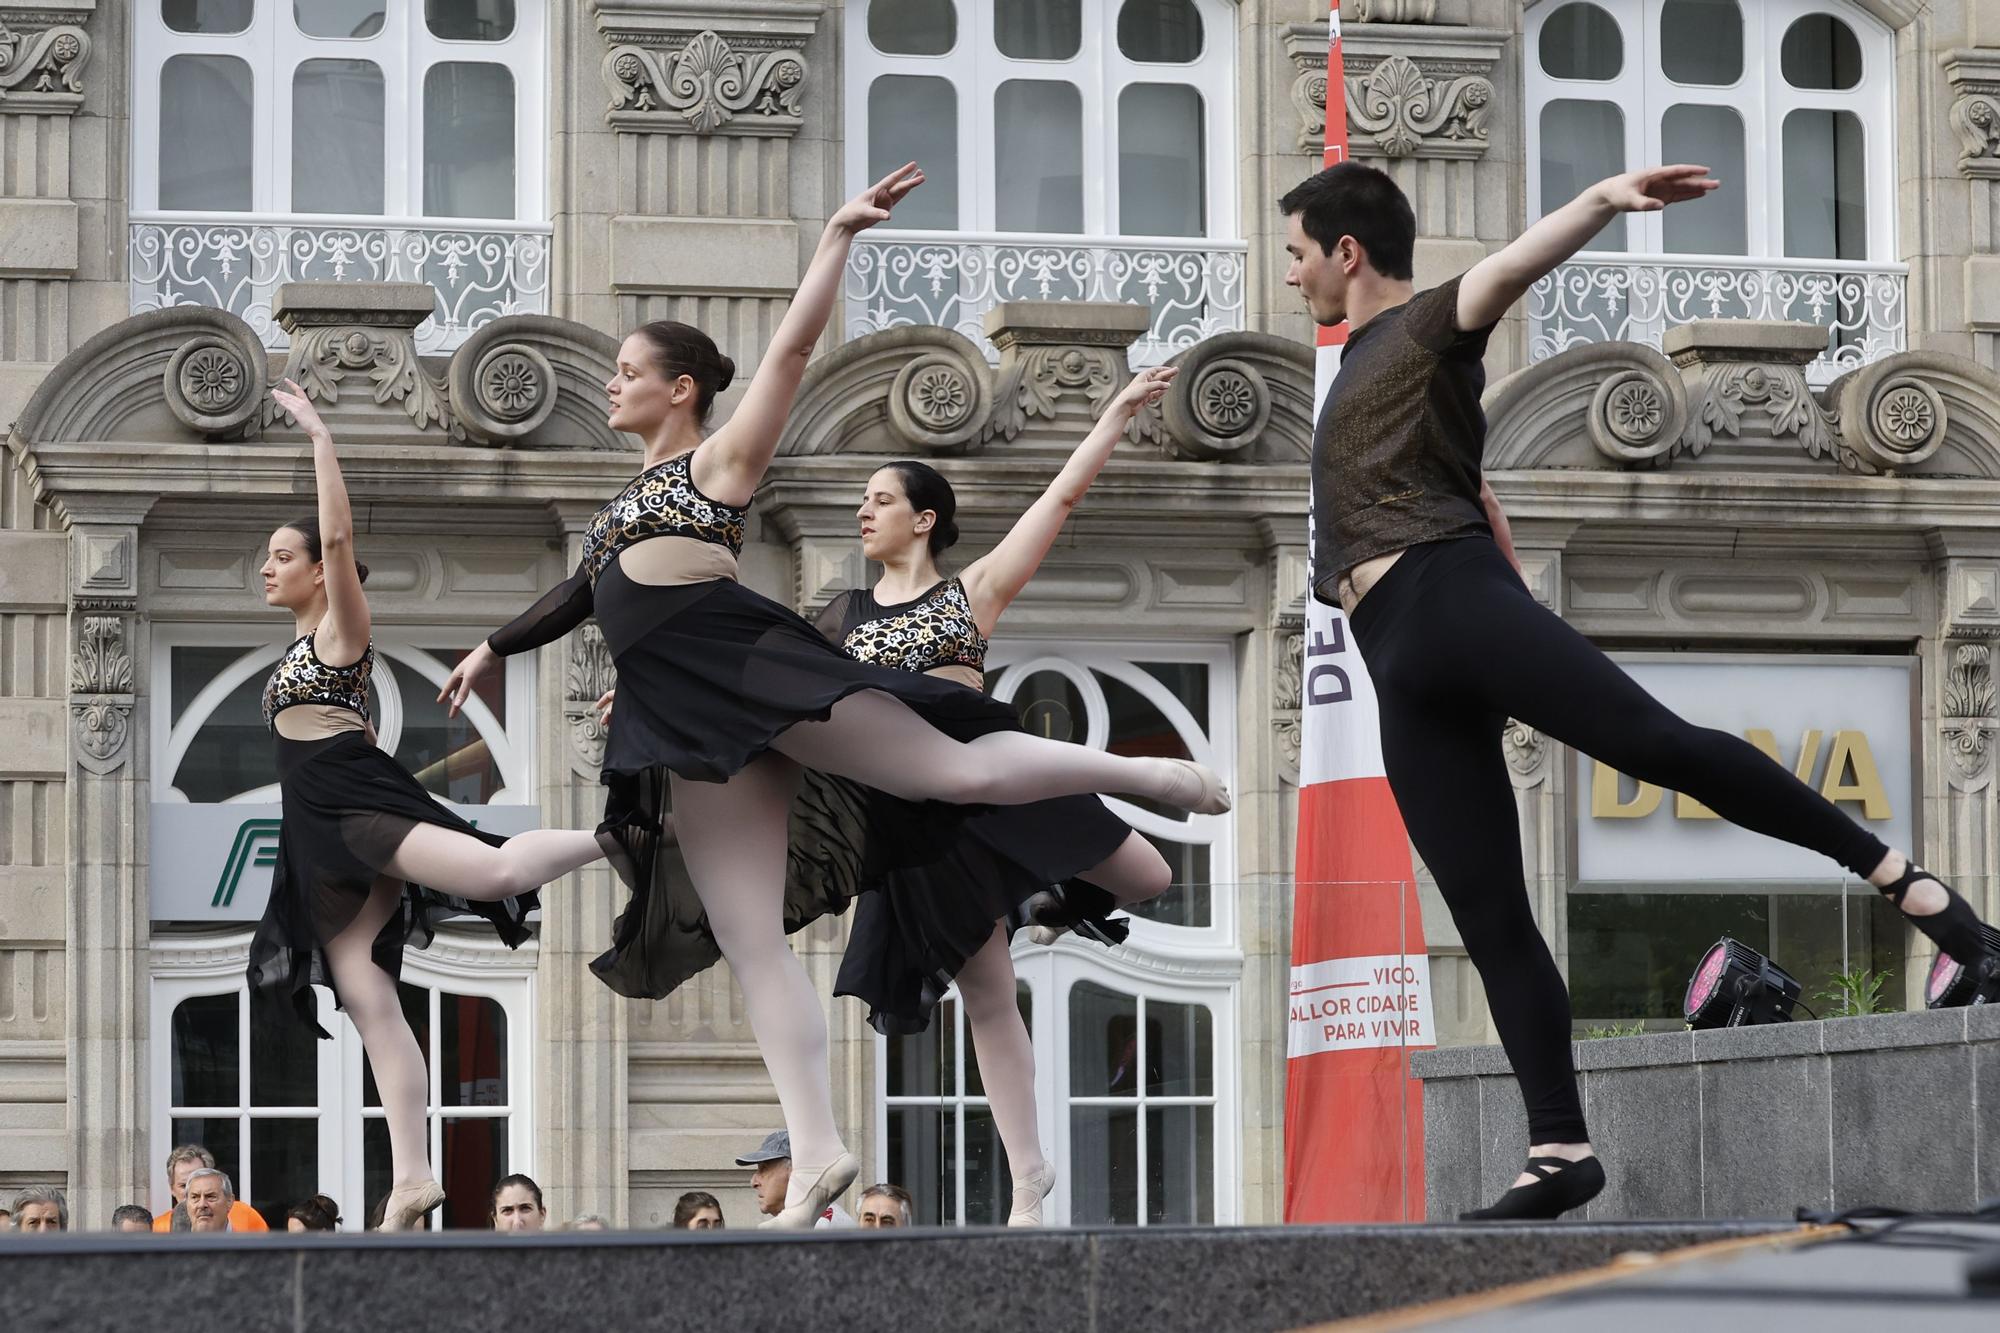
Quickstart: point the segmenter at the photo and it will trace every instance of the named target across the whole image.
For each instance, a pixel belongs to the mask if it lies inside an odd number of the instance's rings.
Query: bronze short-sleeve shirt
[[[1460,279],[1454,278],[1379,314],[1351,332],[1316,425],[1312,463],[1314,494],[1313,587],[1322,600],[1334,603],[1336,578],[1363,561],[1425,542],[1492,533],[1480,498],[1485,422],[1480,402],[1485,383],[1483,354],[1494,325],[1462,332],[1454,327]]]

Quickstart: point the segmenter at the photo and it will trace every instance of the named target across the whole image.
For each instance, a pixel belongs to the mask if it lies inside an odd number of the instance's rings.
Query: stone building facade
[[[87,1225],[130,1198],[160,1202],[171,1143],[209,1141],[259,1204],[325,1188],[357,1215],[381,1181],[382,1133],[351,1030],[313,1050],[269,1035],[239,984],[275,781],[249,698],[283,636],[255,594],[268,532],[310,502],[310,458],[264,390],[291,374],[320,401],[344,449],[383,653],[383,743],[493,827],[592,822],[603,739],[588,709],[612,674],[592,632],[515,663],[460,723],[426,702],[452,660],[571,566],[587,516],[629,476],[637,450],[602,424],[618,333],[651,317],[697,322],[752,367],[830,210],[882,166],[921,156],[932,176],[898,227],[865,236],[757,509],[745,579],[808,613],[864,576],[850,516],[861,482],[888,456],[940,458],[959,487],[970,557],[1035,496],[1132,365],[1175,359],[1176,390],[1132,431],[996,641],[992,684],[1049,735],[1215,761],[1239,795],[1231,816],[1183,821],[1132,808],[1182,879],[1116,954],[1070,945],[1018,952],[1063,1220],[1260,1222],[1278,1217],[1313,355],[1271,201],[1315,166],[1327,97],[1325,13],[1307,0],[351,0],[299,8],[269,0],[0,4],[0,603],[0,1065],[0,1185],[61,1180]],[[1420,284],[1461,271],[1596,174],[1699,153],[1730,183],[1688,219],[1634,219],[1541,285],[1492,341],[1488,464],[1538,597],[1691,707],[1740,694],[1783,762],[1915,844],[1989,912],[1999,909],[1990,641],[2000,630],[2000,14],[1975,0],[1364,0],[1346,9],[1344,95],[1355,156],[1392,172],[1417,208]],[[653,1005],[619,1000],[588,974],[623,895],[600,868],[549,889],[537,940],[514,955],[451,932],[409,962],[406,997],[433,1060],[435,1148],[462,1225],[500,1167],[542,1179],[555,1211],[659,1224],[684,1188],[722,1189],[733,1221],[750,1219],[732,1157],[775,1123],[775,1107],[726,968]],[[1506,736],[1538,916],[1577,988],[1579,1021],[1669,1021],[1694,948],[1730,932],[1824,974],[1886,972],[1891,1003],[1915,1002],[1927,951],[1826,867],[1740,862],[1712,823],[1515,725]],[[1006,1197],[995,1138],[955,1011],[929,1040],[882,1043],[846,1001],[833,1006],[838,1110],[873,1174],[912,1185],[931,1220],[989,1220]],[[1443,1039],[1488,1041],[1485,1013],[1441,903],[1423,898]],[[829,991],[843,928],[824,922],[794,941]]]

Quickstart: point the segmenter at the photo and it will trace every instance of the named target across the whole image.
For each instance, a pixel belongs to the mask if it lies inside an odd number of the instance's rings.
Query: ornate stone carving
[[[630,44],[612,47],[601,66],[612,95],[609,121],[634,127],[709,135],[729,128],[733,133],[792,135],[800,126],[807,63],[798,48],[762,49],[756,39],[734,34],[728,39],[711,29],[702,29],[675,50],[656,50]]]
[[[80,27],[64,24],[36,32],[17,32],[0,20],[0,106],[26,95],[51,94],[52,110],[80,102],[82,90],[80,76],[92,49],[91,37]]]
[[[2000,180],[2000,51],[1988,48],[1950,50],[1939,58],[1956,97],[1947,116],[1963,147],[1956,168],[1968,178]]]
[[[1503,729],[1502,738],[1503,750],[1511,771],[1517,779],[1538,779],[1550,751],[1546,738],[1540,732],[1517,720],[1508,719]]]
[[[85,609],[70,670],[70,710],[78,763],[88,771],[102,775],[118,768],[127,758],[133,698],[134,664],[126,640],[128,620],[117,612],[131,609],[122,602],[82,602],[78,609]]]
[[[1955,785],[1961,786],[1983,775],[1989,764],[1995,722],[1995,691],[1991,668],[1991,647],[1985,643],[1962,643],[1954,647],[1951,666],[1947,669],[1942,692],[1942,736]]]
[[[1364,23],[1426,24],[1434,21],[1438,0],[1350,0],[1354,7],[1352,16],[1355,22]]]
[[[1350,129],[1371,135],[1381,152],[1391,158],[1409,157],[1428,147],[1432,156],[1480,156],[1487,150],[1494,87],[1488,79],[1474,75],[1430,79],[1410,58],[1393,54],[1362,75],[1347,77],[1346,91]],[[1462,146],[1470,151],[1447,151]]]
[[[1302,705],[1304,637],[1303,627],[1280,628],[1276,636],[1272,697],[1273,723],[1282,765],[1289,773],[1296,774],[1302,753]]]
[[[915,356],[897,374],[888,394],[888,411],[892,427],[900,437],[919,449],[945,452],[962,448],[979,436],[991,412],[991,395],[985,366],[974,366],[948,350],[936,350]]]
[[[607,735],[596,710],[596,701],[616,684],[616,669],[597,623],[588,621],[571,639],[566,670],[564,713],[570,729],[572,769],[583,777],[596,777],[602,763]]]
[[[251,361],[248,349],[227,338],[205,333],[180,345],[168,362],[163,378],[165,399],[172,413],[188,427],[214,439],[236,436],[256,418],[264,389],[261,361]]]
[[[423,367],[408,331],[352,324],[313,326],[295,330],[283,376],[295,380],[308,397],[331,405],[337,403],[344,384],[352,376],[365,375],[373,401],[378,404],[397,403],[419,429],[435,427],[455,438],[464,438],[464,431],[450,409],[445,382]],[[287,415],[273,401],[265,402],[264,422],[271,425]]]
[[[985,434],[1013,439],[1033,416],[1055,419],[1060,399],[1080,395],[1087,400],[1091,417],[1098,417],[1130,376],[1123,353],[1102,346],[1029,346],[1006,369],[996,395],[997,405]]]
[[[1818,407],[1800,371],[1796,367],[1759,363],[1702,366],[1698,397],[1680,444],[1691,456],[1699,456],[1720,435],[1743,437],[1745,415],[1763,414],[1769,434],[1774,439],[1795,438],[1809,457],[1818,458],[1835,454],[1836,442],[1825,413]],[[1843,465],[1873,472],[1848,450],[1841,449]]]
[[[1594,394],[1586,420],[1586,429],[1597,450],[1618,462],[1631,463],[1657,458],[1672,449],[1685,426],[1686,398],[1650,371],[1635,368],[1615,372],[1602,380]]]
[[[1296,143],[1297,148],[1304,152],[1317,152],[1324,146],[1328,80],[1322,53],[1320,68],[1305,68],[1297,75],[1290,89],[1290,96],[1299,113],[1300,123]]]

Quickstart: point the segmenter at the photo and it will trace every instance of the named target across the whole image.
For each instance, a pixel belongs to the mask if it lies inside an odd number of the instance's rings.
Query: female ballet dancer
[[[367,713],[373,662],[370,612],[362,587],[367,569],[355,562],[350,506],[332,437],[312,404],[289,379],[272,396],[309,436],[313,448],[318,512],[274,531],[262,573],[265,602],[293,613],[297,635],[266,683],[262,711],[276,741],[284,811],[270,897],[250,947],[248,978],[320,1036],[311,984],[327,985],[360,1033],[378,1089],[391,1142],[392,1182],[382,1229],[406,1230],[445,1200],[427,1159],[426,1071],[422,1052],[402,1013],[396,984],[406,943],[428,944],[440,919],[465,912],[482,916],[511,948],[528,936],[524,918],[537,904],[536,888],[605,855],[592,831],[538,830],[506,839],[478,830],[432,797],[406,770],[376,746]]]
[[[1528,1105],[1528,1167],[1498,1201],[1466,1218],[1553,1218],[1597,1195],[1605,1175],[1590,1146],[1572,1065],[1569,996],[1528,906],[1513,793],[1500,743],[1503,720],[1512,717],[1631,776],[1690,796],[1736,824],[1823,853],[1872,883],[1948,955],[1970,967],[1983,957],[1979,918],[1961,897],[1739,737],[1691,725],[1659,704],[1577,631],[1533,599],[1520,575],[1504,513],[1480,472],[1486,427],[1480,408],[1485,341],[1511,304],[1618,215],[1701,198],[1718,186],[1699,165],[1630,172],[1598,183],[1459,277],[1419,294],[1410,280],[1415,226],[1410,203],[1387,174],[1349,162],[1313,175],[1279,201],[1289,223],[1290,285],[1299,287],[1317,324],[1353,324],[1317,426],[1313,464],[1317,507],[1311,572],[1316,596],[1345,607],[1377,693],[1386,773],[1412,841],[1453,913]]]
[[[862,895],[834,991],[869,1003],[871,1024],[886,1036],[924,1031],[945,988],[956,980],[1012,1180],[1009,1226],[1037,1226],[1056,1174],[1038,1138],[1033,1047],[1019,1011],[1010,949],[1011,919],[1025,908],[1042,943],[1073,927],[1107,944],[1123,938],[1126,924],[1105,919],[1114,908],[1156,897],[1170,885],[1172,871],[1153,844],[1088,795],[996,809],[968,820],[944,858],[889,872]],[[926,672],[982,690],[987,641],[1002,614],[1029,581],[1138,410],[1162,398],[1177,371],[1161,366],[1142,372],[1116,397],[1043,495],[1020,517],[999,544],[951,578],[940,573],[936,558],[957,540],[956,497],[945,477],[921,462],[892,462],[871,476],[857,515],[863,554],[885,570],[875,586],[837,596],[816,623],[849,656],[906,670]]]
[[[673,919],[689,905],[653,878],[673,859],[658,856],[670,790],[679,847],[712,938],[738,981],[796,1153],[787,1207],[766,1225],[804,1229],[851,1183],[860,1163],[844,1149],[832,1113],[825,1018],[808,976],[783,940],[788,814],[801,765],[841,775],[908,801],[927,801],[941,837],[964,816],[943,804],[1012,804],[1100,790],[1139,794],[1200,813],[1225,810],[1228,798],[1212,771],[1187,761],[1120,756],[1021,734],[1008,707],[946,680],[851,661],[795,613],[742,587],[734,577],[749,504],[769,465],[809,357],[829,317],[854,235],[879,221],[924,178],[913,162],[885,177],[836,211],[750,387],[727,424],[707,435],[702,422],[735,369],[705,334],[682,323],[654,322],[626,336],[608,389],[611,425],[645,440],[641,472],[589,525],[580,569],[457,666],[440,697],[455,707],[495,659],[552,642],[595,613],[622,685],[603,765],[613,862],[634,895],[595,969],[621,994],[661,995],[713,957],[674,946],[690,936]]]

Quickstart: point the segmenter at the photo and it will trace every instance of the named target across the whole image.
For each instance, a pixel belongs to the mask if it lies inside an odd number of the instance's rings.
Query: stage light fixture
[[[1732,938],[1724,937],[1705,954],[1688,985],[1683,1010],[1690,1029],[1705,1029],[1790,1021],[1800,990],[1799,982],[1770,959]]]
[[[1970,967],[1940,951],[1926,980],[1925,1001],[1927,1008],[1936,1009],[2000,1002],[2000,931],[1989,925],[1982,925],[1981,929],[1987,952],[1977,965]]]

